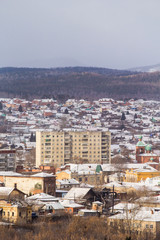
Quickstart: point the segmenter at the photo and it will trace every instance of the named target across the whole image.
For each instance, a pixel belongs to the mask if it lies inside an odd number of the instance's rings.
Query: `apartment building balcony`
[[[71,157],[71,155],[69,154],[64,154],[64,158],[66,159],[70,159]]]
[[[106,150],[102,150],[102,154],[106,154],[108,152]]]
[[[82,154],[88,154],[88,151],[83,151],[82,149]]]
[[[65,145],[64,150],[70,150],[72,148],[70,146],[66,146]]]
[[[67,142],[71,142],[71,139],[69,138],[65,138],[64,141]]]
[[[71,137],[69,134],[67,135],[65,135],[64,138],[67,139]]]
[[[70,151],[64,151],[64,154],[69,155],[70,155]]]
[[[72,145],[68,142],[63,145],[66,147]]]
[[[107,146],[108,144],[108,142],[104,141],[102,142],[102,146]]]
[[[108,159],[105,155],[105,157],[100,158],[103,160],[107,160]]]
[[[102,138],[102,143],[110,141],[108,139],[104,138]]]
[[[82,142],[88,142],[88,139],[82,139]]]
[[[82,145],[83,147],[88,146],[88,143],[82,143]]]

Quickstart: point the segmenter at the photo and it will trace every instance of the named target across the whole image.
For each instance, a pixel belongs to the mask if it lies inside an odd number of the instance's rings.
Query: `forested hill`
[[[69,67],[65,68],[55,68],[51,69],[37,68],[0,68],[0,97],[18,97],[30,99],[35,98],[54,98],[62,101],[71,98],[76,98],[78,99],[83,98],[92,100],[106,97],[110,97],[116,99],[135,98],[156,99],[160,99],[160,72],[150,73],[140,73],[127,71],[102,68],[82,67]]]

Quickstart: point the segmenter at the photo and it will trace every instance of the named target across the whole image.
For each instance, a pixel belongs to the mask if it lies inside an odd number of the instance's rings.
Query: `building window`
[[[149,226],[150,225],[146,224],[146,228],[149,228]]]
[[[14,212],[12,212],[12,216],[14,216]]]
[[[21,217],[21,212],[19,212],[19,217]]]
[[[5,216],[5,212],[3,212],[4,217]]]
[[[150,225],[150,228],[153,228],[153,225]]]

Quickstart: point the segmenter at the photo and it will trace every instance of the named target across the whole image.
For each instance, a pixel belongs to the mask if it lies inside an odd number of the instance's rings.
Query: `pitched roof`
[[[40,201],[47,200],[51,200],[56,199],[55,196],[50,195],[45,193],[38,193],[40,194],[36,194],[32,196],[28,197],[27,196],[27,200],[42,200]]]
[[[160,216],[159,212],[155,212],[152,210],[151,212],[151,209],[147,210],[146,208],[141,208],[139,211],[134,213],[134,211],[128,212],[127,210],[127,213],[120,213],[116,215],[109,217],[109,219],[119,219],[124,220],[122,219],[131,220],[145,221],[149,222],[151,221],[152,222],[160,222]],[[134,220],[133,218],[134,216]]]
[[[83,205],[75,203],[74,201],[70,200],[65,200],[61,201],[61,204],[65,207],[79,208],[84,207]]]
[[[43,172],[42,172],[40,173],[38,173],[31,176],[33,177],[55,177],[55,175]]]
[[[64,208],[64,207],[61,203],[57,202],[52,202],[50,203],[46,203],[45,206],[46,209],[50,209],[59,210],[63,210]]]
[[[136,146],[141,147],[145,147],[146,145],[143,141],[139,141]]]
[[[0,196],[9,196],[9,195],[14,189],[15,188],[7,187],[0,187]]]
[[[83,199],[87,193],[92,189],[90,188],[80,188],[76,187],[76,189],[74,186],[73,188],[69,190],[69,192],[65,195],[64,199]]]
[[[22,174],[16,172],[10,171],[0,171],[0,176],[22,176]]]

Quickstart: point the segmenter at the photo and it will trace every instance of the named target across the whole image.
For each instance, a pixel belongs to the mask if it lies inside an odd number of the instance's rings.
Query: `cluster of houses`
[[[160,129],[160,105],[158,101],[131,100],[125,101],[114,101],[116,100],[106,98],[97,100],[92,102],[84,100],[69,99],[64,103],[59,103],[55,100],[51,99],[35,99],[32,101],[26,101],[25,99],[13,98],[14,99],[0,98],[1,105],[0,114],[0,130],[1,134],[0,139],[1,145],[6,146],[14,147],[18,150],[25,152],[35,147],[35,135],[37,131],[57,131],[61,129],[68,128],[73,130],[78,129],[85,130],[100,130],[102,131],[108,129],[112,135],[112,156],[123,152],[124,149],[127,149],[129,153],[129,157],[134,161],[134,154],[133,154],[138,136],[142,134],[144,141],[158,147],[160,143],[159,133]]]
[[[97,100],[92,102],[84,100],[69,99],[63,104],[51,99],[35,99],[31,102],[24,99],[13,98],[15,99],[0,99],[0,188],[0,216],[1,220],[15,224],[23,224],[31,222],[35,219],[52,218],[69,214],[77,216],[103,216],[112,229],[122,230],[135,235],[140,239],[144,233],[147,239],[158,239],[160,232],[160,167],[159,162],[160,150],[160,105],[158,101],[130,100],[124,102],[106,98]],[[83,162],[78,159],[74,162],[72,160],[60,165],[43,164],[38,167],[35,160],[36,136],[37,131],[44,132],[63,131],[63,129],[71,131],[107,131],[111,133],[111,157],[109,162],[97,161]],[[85,148],[88,140],[85,138]],[[93,138],[93,148],[95,143]],[[32,164],[28,164],[29,160]]]

